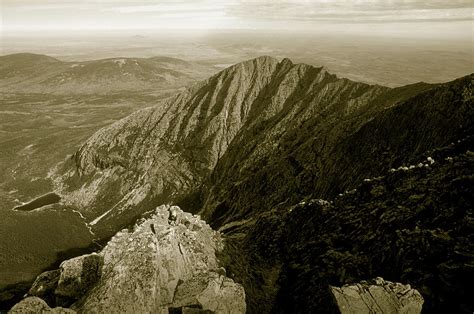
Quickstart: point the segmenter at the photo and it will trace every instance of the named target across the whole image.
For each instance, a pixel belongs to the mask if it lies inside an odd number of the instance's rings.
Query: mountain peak
[[[265,55],[263,55],[247,61],[244,61],[244,63],[247,62],[255,62],[258,64],[269,64],[278,63],[278,59],[275,58],[271,56]]]
[[[256,58],[244,61],[236,64],[228,68],[217,74],[218,75],[221,73],[227,74],[235,71],[244,70],[251,72],[257,71],[263,73],[267,71],[271,71],[275,70],[279,62],[276,58],[268,56],[261,56]]]

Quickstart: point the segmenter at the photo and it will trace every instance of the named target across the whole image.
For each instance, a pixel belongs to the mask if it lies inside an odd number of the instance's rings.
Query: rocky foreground
[[[58,306],[51,311],[55,313],[68,313],[72,311],[91,313],[166,313],[176,311],[197,310],[208,311],[212,313],[246,313],[245,294],[243,287],[227,277],[224,269],[220,267],[215,253],[222,248],[223,243],[219,233],[213,230],[197,216],[181,211],[177,206],[163,206],[157,208],[150,218],[141,221],[131,230],[123,230],[116,234],[100,252],[74,258],[63,262],[58,270],[47,272],[40,275],[29,291],[30,296],[12,308],[11,313],[40,312]]]
[[[81,256],[64,261],[58,270],[47,271],[38,276],[25,299],[14,306],[9,313],[189,313],[246,313],[246,308],[244,288],[226,276],[226,272],[217,259],[216,252],[222,250],[223,241],[219,232],[214,231],[198,217],[184,212],[176,206],[163,205],[157,208],[148,219],[143,219],[131,230],[123,230],[115,235],[101,252]],[[385,281],[381,277],[372,281],[339,288],[331,287],[333,305],[342,313],[420,313],[424,301],[419,292],[409,286]]]

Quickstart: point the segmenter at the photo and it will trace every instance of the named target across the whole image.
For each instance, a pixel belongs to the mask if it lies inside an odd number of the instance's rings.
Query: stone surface
[[[215,254],[224,247],[220,233],[214,230],[197,216],[184,212],[177,206],[162,205],[156,208],[149,218],[140,220],[132,231],[124,230],[117,233],[100,252],[81,256],[64,261],[60,266],[60,270],[41,274],[30,290],[39,295],[46,290],[50,293],[54,290],[57,304],[69,305],[76,300],[79,300],[70,307],[80,312],[93,313],[166,313],[174,311],[192,313],[246,313],[245,294],[243,287],[223,275],[225,272],[219,264]],[[48,307],[45,302],[37,298],[28,298],[16,305],[17,309],[35,310]]]
[[[202,309],[219,313],[245,313],[245,294],[243,288],[230,279],[218,274],[219,268],[216,253],[223,245],[220,235],[198,217],[184,212],[176,206],[163,206],[157,208],[152,217],[142,221],[131,231],[123,230],[112,238],[100,254],[104,259],[102,276],[96,286],[81,300],[72,306],[75,309],[86,312],[111,313],[165,313],[169,309],[197,305]]]
[[[197,304],[201,308],[217,313],[245,313],[245,304],[241,302],[245,297],[245,292],[242,286],[235,284],[232,280],[214,272],[198,274],[192,278],[180,284],[176,289],[173,302],[173,306],[183,306],[193,304]]]
[[[423,303],[423,299],[421,295],[416,289],[412,289],[410,285],[406,285],[385,281],[381,278],[377,278],[372,281],[363,282],[352,285],[346,285],[342,287],[331,287],[331,290],[341,314],[367,314],[371,313],[416,314],[421,313]]]
[[[67,260],[61,263],[60,268],[60,275],[57,287],[55,293],[57,296],[62,298],[76,300],[83,296],[98,280],[101,276],[103,260],[101,255],[93,253]]]
[[[76,311],[59,307],[54,308],[50,308],[45,301],[38,297],[33,296],[24,299],[13,307],[8,313],[13,314],[29,314],[46,313],[59,314],[76,313]]]

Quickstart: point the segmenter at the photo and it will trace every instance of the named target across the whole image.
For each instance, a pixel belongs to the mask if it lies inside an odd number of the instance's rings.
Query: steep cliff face
[[[261,91],[271,80],[278,65],[277,60],[267,57],[262,57],[230,68],[152,108],[142,110],[96,133],[75,153],[72,165],[66,165],[66,174],[59,179],[58,186],[67,201],[83,210],[84,214],[92,220],[92,225],[98,225],[97,229],[102,230],[105,225],[115,227],[119,224],[127,225],[132,217],[140,214],[151,205],[164,203],[170,200],[177,200],[194,192],[201,183],[204,177],[208,175],[240,129],[247,121]]]
[[[291,204],[304,197],[332,197],[345,189],[351,188],[365,176],[372,176],[417,157],[428,149],[448,143],[472,131],[472,110],[468,110],[473,98],[469,93],[470,76],[439,86],[419,84],[393,89],[354,82],[331,75],[323,69],[300,64],[294,65],[287,58],[280,62],[270,57],[261,57],[231,67],[155,106],[137,112],[94,134],[58,172],[56,187],[68,205],[76,206],[89,220],[99,236],[110,236],[151,207],[168,202],[180,203],[189,211],[200,211],[207,221],[216,226],[248,216],[281,203]]]
[[[225,276],[225,270],[220,266],[215,254],[223,247],[221,236],[197,216],[184,212],[176,206],[167,206],[163,205],[155,209],[149,218],[141,220],[132,230],[123,230],[115,235],[100,252],[74,258],[63,262],[58,271],[50,271],[39,276],[28,294],[50,301],[50,306],[70,307],[74,311],[88,313],[167,313],[171,311],[199,310],[215,313],[246,313],[245,292],[241,286]],[[35,305],[47,310],[47,305],[42,301],[29,297],[13,308],[12,313],[21,312],[21,309],[33,310]],[[59,312],[62,308],[53,310]]]

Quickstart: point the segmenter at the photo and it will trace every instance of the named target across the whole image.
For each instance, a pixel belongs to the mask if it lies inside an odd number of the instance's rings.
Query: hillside
[[[0,91],[11,93],[48,93],[68,95],[75,94],[99,94],[120,93],[155,90],[159,87],[163,89],[170,88],[182,87],[198,79],[204,79],[216,71],[210,67],[178,59],[166,57],[138,58],[116,58],[79,62],[65,62],[43,55],[21,53],[12,55],[0,56]]]
[[[204,216],[215,226],[262,211],[278,204],[291,204],[305,197],[330,198],[345,190],[354,188],[363,178],[377,176],[384,171],[413,161],[426,151],[446,144],[473,133],[474,112],[472,108],[471,77],[464,78],[439,86],[434,86],[428,91],[418,93],[420,86],[415,88],[418,94],[393,106],[387,94],[382,94],[354,112],[348,112],[348,107],[340,106],[309,116],[294,103],[290,102],[293,113],[285,113],[285,117],[261,122],[242,132],[216,166],[207,184],[208,190],[204,205]],[[390,91],[405,94],[404,88]]]
[[[472,273],[472,267],[474,248],[472,244],[473,226],[473,171],[474,167],[473,140],[471,136],[454,143],[431,150],[415,164],[392,169],[375,178],[367,178],[359,183],[356,188],[329,200],[311,199],[292,205],[273,208],[242,223],[230,225],[221,229],[226,235],[226,252],[221,256],[229,273],[235,274],[234,280],[243,284],[247,295],[249,311],[255,313],[262,311],[262,304],[266,304],[264,312],[270,311],[278,313],[324,313],[332,310],[328,285],[336,286],[378,276],[410,284],[423,295],[425,302],[423,308],[425,312],[445,312],[470,313],[474,308],[468,294],[470,283],[468,274]]]

